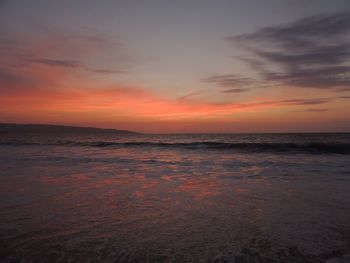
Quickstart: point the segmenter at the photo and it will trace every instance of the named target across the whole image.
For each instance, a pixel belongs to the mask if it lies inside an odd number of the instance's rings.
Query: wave
[[[61,145],[68,146],[93,147],[149,147],[167,148],[192,149],[203,150],[207,149],[220,150],[230,150],[244,152],[261,153],[266,152],[289,153],[301,153],[324,154],[350,154],[350,143],[323,142],[301,143],[239,143],[217,142],[195,142],[183,143],[185,142],[177,143],[153,142],[120,142],[98,141],[59,141],[43,143],[44,142],[31,142],[10,141],[6,142],[0,142],[0,145],[53,145],[57,146]]]

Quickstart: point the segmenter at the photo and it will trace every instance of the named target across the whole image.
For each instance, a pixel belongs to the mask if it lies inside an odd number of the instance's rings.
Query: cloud
[[[231,88],[233,89],[228,89],[221,91],[224,93],[240,93],[249,91],[249,89],[245,88]]]
[[[192,92],[178,98],[178,101],[184,101],[190,98],[200,94],[203,92],[201,91],[195,91],[193,92]]]
[[[33,104],[41,105],[45,108],[43,100],[47,100],[50,103],[59,103],[59,98],[64,103],[68,95],[77,96],[88,93],[79,90],[83,85],[85,89],[95,88],[103,82],[104,86],[112,80],[109,78],[101,78],[100,75],[122,73],[125,71],[112,68],[122,68],[122,62],[118,61],[114,63],[121,52],[119,42],[101,36],[78,34],[61,34],[55,31],[46,32],[38,37],[35,32],[29,36],[25,37],[16,31],[8,31],[4,30],[4,34],[0,38],[0,55],[1,59],[0,72],[0,92],[3,103],[2,108],[6,107],[14,112],[16,112],[27,104],[34,108]],[[79,92],[75,92],[76,87]],[[70,93],[66,89],[72,90]],[[100,68],[101,65],[106,68]]]
[[[252,80],[250,78],[242,77],[232,74],[229,74],[225,75],[216,75],[205,78],[203,81],[209,83],[213,83],[223,87],[235,87],[245,85],[250,85]]]
[[[330,98],[318,98],[300,99],[293,99],[281,100],[277,100],[261,102],[261,104],[266,104],[285,105],[315,105],[324,104],[332,101],[335,98],[328,97]]]
[[[230,38],[234,40],[256,40],[271,41],[286,47],[295,48],[303,48],[306,46],[313,46],[315,38],[319,39],[330,38],[341,36],[350,30],[350,11],[344,11],[342,12],[329,14],[325,14],[307,17],[286,25],[266,27],[259,30],[255,33],[251,34],[240,35],[235,37]]]
[[[84,69],[91,72],[101,74],[107,74],[105,75],[111,74],[115,74],[124,73],[127,71],[121,70],[115,70],[103,69],[99,69],[87,67],[85,65]]]
[[[76,33],[65,33],[55,30],[47,30],[45,33],[33,31],[31,36],[27,36],[14,30],[4,29],[4,33],[0,38],[0,55],[2,59],[1,67],[20,76],[28,68],[40,67],[43,71],[48,72],[57,70],[64,71],[67,75],[76,71],[83,71],[97,75],[104,74],[117,74],[126,72],[126,67],[128,63],[128,59],[121,44],[113,38],[108,38],[101,35]],[[93,78],[93,74],[89,75]]]
[[[247,92],[251,89],[247,88],[255,85],[253,84],[258,85],[258,82],[252,79],[247,77],[243,77],[233,74],[228,74],[224,75],[214,75],[203,79],[202,81],[208,83],[212,83],[217,85],[222,88],[226,89],[222,89],[222,93],[240,93]]]
[[[311,112],[315,113],[320,112],[324,112],[329,111],[329,109],[323,108],[311,108],[313,109],[298,110],[292,111],[290,112],[301,113],[306,113],[308,112],[312,113]]]
[[[253,99],[244,103],[226,102],[221,103],[186,100],[186,98],[178,99],[172,99],[158,95],[141,87],[119,86],[86,88],[83,82],[76,84],[73,90],[70,86],[51,89],[39,86],[32,88],[22,89],[14,93],[10,86],[7,90],[2,90],[2,95],[0,98],[0,103],[6,111],[2,114],[7,114],[13,112],[21,112],[21,117],[34,111],[37,115],[46,114],[48,119],[53,114],[63,116],[70,120],[70,115],[73,111],[78,114],[89,114],[99,119],[107,121],[123,118],[131,120],[135,119],[165,121],[168,120],[182,120],[215,119],[226,118],[234,114],[255,111],[259,111],[279,108],[310,105],[317,105],[326,104],[335,99],[334,97],[306,98],[296,98],[276,100],[257,99]]]
[[[29,62],[41,64],[49,66],[57,67],[70,68],[78,68],[82,67],[81,62],[76,60],[67,60],[49,59],[30,59]]]
[[[337,98],[344,99],[350,99],[350,96],[341,96]]]
[[[318,15],[302,19],[286,25],[266,27],[259,30],[254,33],[228,37],[229,41],[250,53],[250,58],[245,58],[245,60],[254,70],[258,71],[260,77],[267,82],[278,83],[294,87],[327,89],[342,88],[350,87],[350,10],[338,13]]]
[[[333,91],[337,92],[350,92],[350,87],[348,88],[340,88]]]
[[[85,70],[91,72],[102,74],[107,74],[122,73],[123,71],[114,70],[100,69],[93,68],[83,65],[82,61],[76,60],[75,60],[53,59],[43,58],[45,59],[32,59],[28,60],[29,62],[43,65],[52,67],[56,67],[70,69],[80,69]]]

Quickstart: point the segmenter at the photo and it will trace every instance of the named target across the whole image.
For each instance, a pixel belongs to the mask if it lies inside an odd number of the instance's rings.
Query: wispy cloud
[[[350,99],[350,96],[341,96],[337,98],[344,99]]]
[[[279,103],[289,105],[314,105],[327,103],[331,101],[333,99],[331,98],[314,98],[310,99],[291,99],[278,101]]]
[[[44,58],[46,59],[30,59],[29,62],[41,64],[49,66],[57,67],[70,68],[78,68],[82,67],[82,65],[80,61],[74,60],[66,60],[54,59],[50,59]]]
[[[237,87],[246,85],[250,85],[252,81],[250,78],[242,77],[239,76],[234,74],[229,74],[225,75],[216,75],[208,77],[203,79],[203,81],[209,83],[213,83],[223,87]]]
[[[224,75],[214,75],[203,79],[202,81],[208,83],[212,83],[218,86],[222,89],[221,92],[224,93],[240,93],[247,92],[251,89],[248,88],[253,85],[257,85],[258,83],[254,80],[250,78],[246,77],[242,77],[234,74],[228,74]]]
[[[338,91],[342,91],[350,85],[350,38],[349,34],[350,30],[350,11],[346,11],[340,13],[326,14],[308,17],[286,25],[266,27],[259,30],[254,33],[228,37],[229,41],[250,53],[250,58],[238,58],[248,63],[251,67],[259,73],[258,77],[263,79],[267,82],[278,83],[295,87],[309,88],[332,89],[338,88]]]
[[[226,93],[238,93],[247,92],[250,90],[246,88],[232,88],[230,89],[226,89],[221,92]]]
[[[259,75],[267,82],[278,83],[294,87],[327,89],[348,87],[350,84],[350,35],[350,11],[347,11],[338,13],[319,15],[301,19],[292,23],[280,26],[274,26],[262,28],[254,33],[228,37],[228,40],[249,52],[251,57],[245,59],[253,69],[258,71]]]
[[[96,74],[117,74],[126,72],[127,56],[122,53],[123,46],[113,38],[109,39],[100,35],[78,33],[74,34],[64,33],[47,30],[44,35],[38,37],[34,36],[25,38],[16,31],[12,32],[5,31],[5,35],[0,37],[0,55],[2,59],[1,67],[14,73],[21,74],[22,69],[35,66],[46,67],[42,69],[48,72],[51,70],[57,70],[66,71],[66,73],[78,71],[83,71]]]
[[[329,109],[323,108],[311,108],[313,109],[297,110],[292,111],[290,112],[301,113],[314,113],[325,112],[329,111]]]
[[[81,61],[77,60],[73,60],[55,59],[44,58],[42,59],[30,59],[28,60],[29,62],[43,65],[51,67],[56,67],[70,69],[80,69],[85,70],[91,72],[102,74],[109,74],[122,73],[123,71],[118,70],[114,70],[102,69],[92,68],[83,64]]]
[[[191,92],[185,95],[179,97],[178,100],[179,101],[184,101],[190,98],[198,95],[202,93],[202,91],[198,90],[200,91],[197,91]]]
[[[84,83],[80,83],[72,89],[67,87],[61,87],[58,89],[50,89],[40,86],[34,86],[29,89],[18,92],[14,92],[11,88],[3,90],[0,102],[5,108],[16,110],[20,103],[22,109],[29,112],[37,111],[46,112],[81,112],[93,114],[97,112],[115,116],[124,116],[128,118],[156,119],[160,121],[186,119],[223,117],[238,113],[266,110],[277,108],[311,105],[317,105],[326,104],[335,99],[330,97],[310,98],[296,98],[275,100],[257,99],[252,99],[244,103],[226,102],[219,103],[188,100],[185,98],[194,94],[189,94],[181,99],[172,99],[161,96],[140,87],[119,86],[109,87],[98,87],[87,89],[84,87]],[[101,114],[100,118],[105,118]]]

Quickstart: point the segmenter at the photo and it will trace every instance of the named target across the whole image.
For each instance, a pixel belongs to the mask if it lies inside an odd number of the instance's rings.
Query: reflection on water
[[[332,258],[342,257],[349,252],[350,231],[349,160],[348,155],[298,155],[244,154],[221,151],[208,151],[173,149],[120,148],[116,149],[54,146],[29,146],[25,148],[14,146],[1,146],[0,205],[0,254],[4,262],[234,262],[316,262],[320,262]]]

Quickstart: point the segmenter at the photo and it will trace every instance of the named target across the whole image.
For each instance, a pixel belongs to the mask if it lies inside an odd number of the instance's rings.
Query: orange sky
[[[14,6],[7,4],[7,14],[3,13],[0,44],[0,53],[2,60],[0,67],[0,122],[15,123],[41,123],[104,127],[156,133],[169,132],[278,132],[315,131],[350,131],[349,104],[350,68],[347,62],[350,46],[346,37],[350,28],[347,13],[333,13],[328,16],[317,16],[317,10],[306,20],[297,16],[285,20],[267,21],[274,26],[264,27],[266,17],[257,18],[249,32],[245,25],[251,25],[241,17],[236,27],[224,27],[218,36],[204,30],[201,25],[189,20],[181,27],[174,29],[173,35],[182,36],[164,44],[162,36],[167,34],[160,25],[148,29],[149,35],[143,34],[142,25],[125,22],[128,26],[103,27],[95,18],[91,20],[89,30],[81,24],[87,14],[82,13],[79,17],[70,17],[67,13],[67,20],[75,19],[74,27],[64,27],[66,21],[36,13],[35,9]],[[327,28],[332,26],[334,17],[340,19],[338,34],[334,36],[334,42],[329,38]],[[188,35],[187,26],[198,29],[197,41]],[[325,32],[313,30],[318,24],[313,22],[322,19]],[[316,33],[317,42],[310,41],[309,34]],[[291,46],[305,40],[309,46]],[[215,22],[202,20],[203,24],[216,26]],[[140,19],[150,19],[151,14],[146,12]],[[260,41],[268,45],[268,49],[256,44]],[[184,13],[173,19],[179,23]],[[311,29],[310,33],[302,31],[303,27]],[[19,18],[23,20],[27,23],[17,23]],[[289,32],[297,32],[296,36]],[[64,9],[69,6],[59,6]]]

